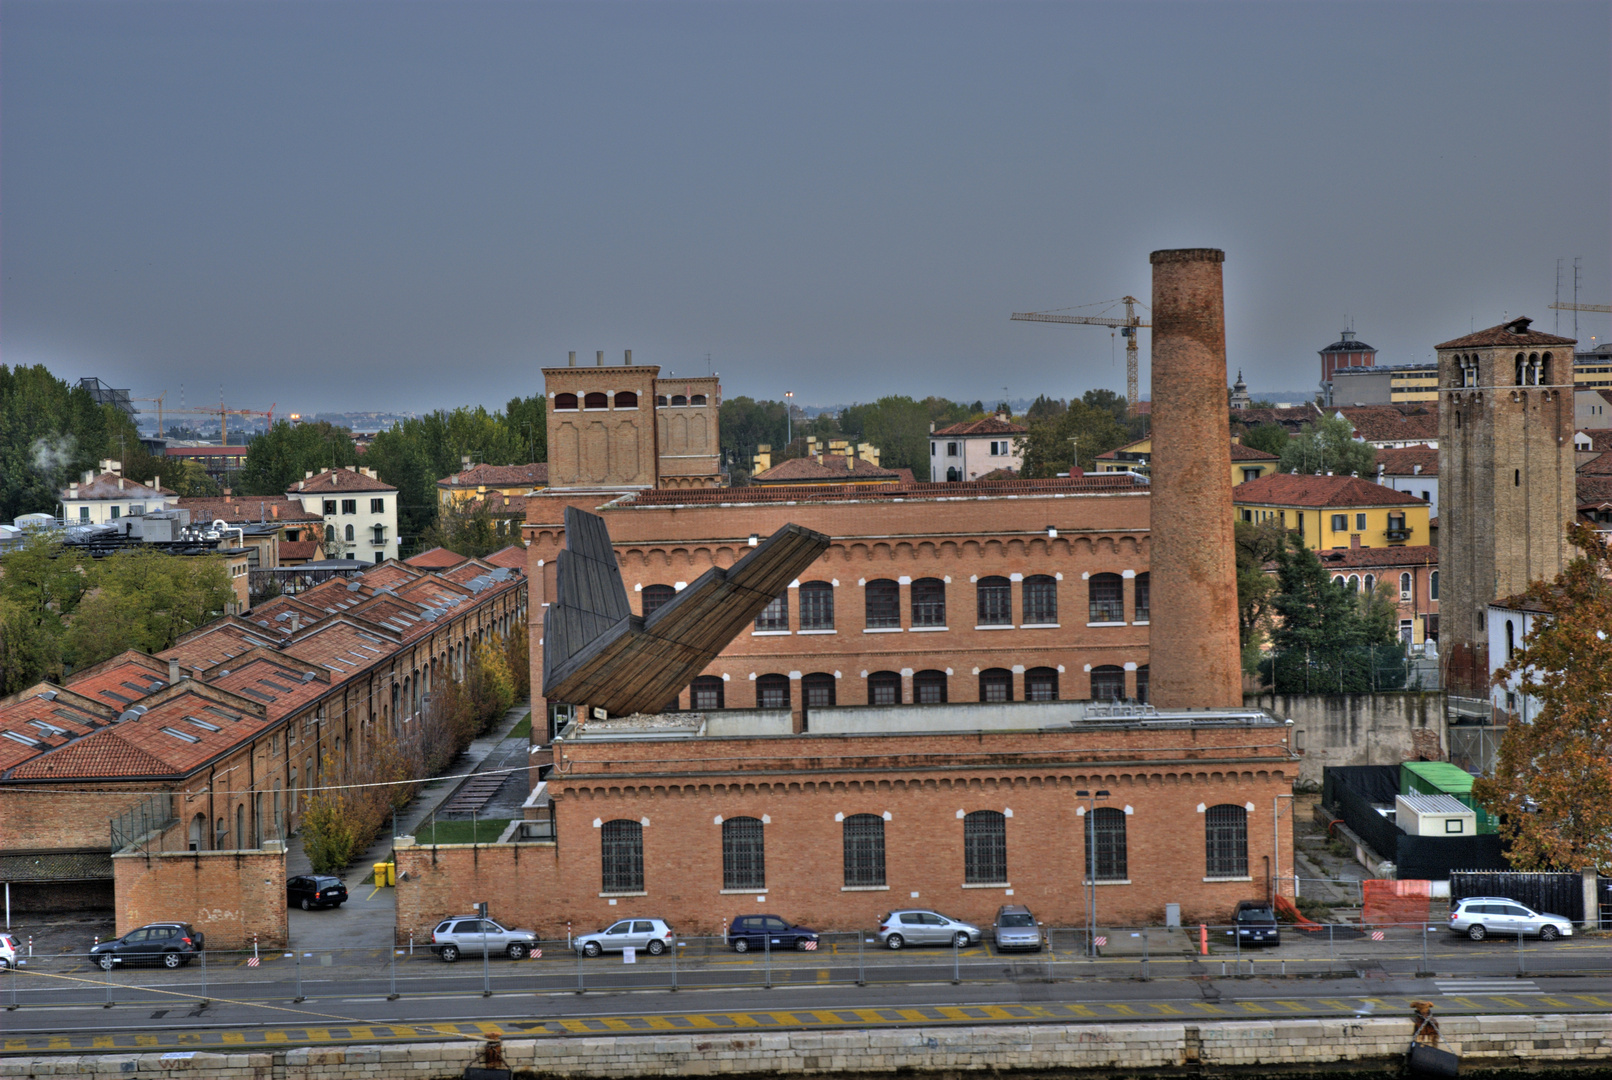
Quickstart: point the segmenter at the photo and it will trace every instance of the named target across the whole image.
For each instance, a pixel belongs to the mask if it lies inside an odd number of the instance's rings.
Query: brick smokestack
[[[1150,699],[1160,709],[1242,707],[1222,276],[1223,252],[1215,248],[1153,251],[1151,380],[1152,384]]]

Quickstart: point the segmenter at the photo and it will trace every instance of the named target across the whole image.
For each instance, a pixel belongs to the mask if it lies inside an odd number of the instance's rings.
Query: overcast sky
[[[1313,388],[1321,349],[1350,321],[1386,364],[1430,360],[1434,343],[1525,313],[1550,330],[1558,258],[1583,257],[1581,301],[1608,303],[1612,201],[1612,4],[1606,3],[558,3],[93,3],[4,0],[0,51],[0,359],[176,398],[284,410],[409,409],[503,401],[541,389],[540,367],[604,352],[683,373],[719,371],[726,392],[830,404],[901,393],[971,399],[1124,388],[1123,346],[1104,328],[1010,323],[1008,314],[1149,295],[1151,249],[1224,247],[1230,357],[1256,391]],[[1608,316],[1587,315],[1579,332],[1608,340]]]

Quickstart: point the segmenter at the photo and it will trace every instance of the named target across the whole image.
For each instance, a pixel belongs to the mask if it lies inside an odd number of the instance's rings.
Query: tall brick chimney
[[[1216,249],[1183,249],[1152,252],[1152,375],[1150,699],[1159,709],[1242,707],[1222,277],[1223,251]]]

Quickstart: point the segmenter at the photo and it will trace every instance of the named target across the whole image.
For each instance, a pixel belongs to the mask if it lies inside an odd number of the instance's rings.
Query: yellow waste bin
[[[395,863],[388,861],[373,863],[373,881],[376,886],[395,886]]]

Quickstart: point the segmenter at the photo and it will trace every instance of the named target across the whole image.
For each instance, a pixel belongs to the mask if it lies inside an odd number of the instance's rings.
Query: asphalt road
[[[1093,1022],[1363,1015],[1404,1012],[1412,998],[1431,1000],[1445,1013],[1605,1012],[1612,1009],[1612,946],[1603,938],[1577,938],[1523,949],[1528,974],[1518,976],[1516,943],[1443,941],[1423,978],[1419,942],[1376,941],[1370,960],[1310,958],[1277,950],[1237,969],[1235,956],[1149,958],[1150,977],[1144,981],[1133,956],[1090,959],[1069,950],[1004,958],[990,949],[883,951],[831,945],[822,952],[742,958],[722,951],[650,958],[579,960],[561,948],[536,961],[470,958],[449,966],[426,954],[397,956],[387,949],[265,957],[253,968],[239,957],[203,968],[101,970],[56,958],[0,975],[5,1053],[166,1048],[245,1047],[474,1038],[496,1031],[513,1036],[1036,1022]]]

